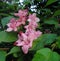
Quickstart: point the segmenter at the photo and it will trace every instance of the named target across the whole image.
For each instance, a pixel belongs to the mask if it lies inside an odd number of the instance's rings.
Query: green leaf
[[[20,48],[18,47],[13,47],[7,55],[15,53],[20,52]]]
[[[41,40],[45,42],[45,44],[50,44],[54,42],[57,37],[57,35],[55,34],[45,34],[43,35]]]
[[[6,61],[6,52],[4,51],[0,51],[0,61]]]
[[[57,47],[59,47],[60,49],[60,36],[58,37],[57,38]]]
[[[55,12],[53,16],[57,16],[60,15],[60,10],[59,10],[55,11]]]
[[[18,54],[17,53],[13,53],[13,56],[17,58],[18,56]]]
[[[45,57],[41,54],[36,53],[34,56],[35,57],[31,60],[34,61],[47,61],[43,59],[45,59]]]
[[[3,26],[4,28],[8,22],[9,24],[10,19],[14,17],[13,16],[9,16],[4,18],[1,20],[1,22]]]
[[[44,45],[42,41],[41,40],[42,36],[39,37],[35,40],[34,40],[32,48],[29,50],[37,50],[44,47]]]
[[[54,52],[53,53],[52,58],[53,56],[52,61],[60,61],[60,55],[59,57],[58,53]]]
[[[46,45],[49,45],[54,42],[57,37],[57,35],[55,34],[43,34],[42,36],[37,39],[33,42],[33,47],[29,50],[38,50],[42,48]]]
[[[38,50],[34,56],[35,57],[31,60],[34,61],[59,61],[60,59],[59,53],[58,55],[56,52],[52,52],[49,48],[44,48],[39,50]]]
[[[58,22],[56,18],[49,18],[51,19],[46,19],[45,18],[44,23],[49,24],[54,24],[55,26],[55,28],[58,24]]]
[[[13,42],[17,40],[17,34],[13,32],[9,32],[1,31],[0,34],[0,42]]]
[[[50,5],[58,0],[48,0],[46,4],[46,6]]]

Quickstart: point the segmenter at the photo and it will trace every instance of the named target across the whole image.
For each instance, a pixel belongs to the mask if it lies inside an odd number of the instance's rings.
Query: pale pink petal
[[[36,35],[37,37],[41,36],[42,32],[40,31],[36,31]]]
[[[31,22],[33,20],[29,19],[27,21]]]
[[[29,47],[31,48],[32,46],[33,41],[30,41]]]
[[[22,36],[24,41],[28,40],[27,39],[27,38],[26,34],[22,33],[21,36]]]
[[[19,22],[17,22],[16,25],[18,27],[22,24]]]
[[[10,27],[11,23],[8,23],[7,26]]]
[[[5,31],[9,32],[13,30],[12,28],[7,28],[7,30]]]
[[[17,28],[12,29],[15,31],[17,31]]]
[[[14,13],[15,16],[18,16],[18,13]]]
[[[39,22],[41,20],[38,18],[36,18],[36,22]]]
[[[16,46],[23,46],[24,44],[24,42],[19,39],[15,42],[17,43]]]
[[[26,54],[28,53],[29,46],[28,45],[24,45],[23,47],[22,45],[22,49],[25,55]]]

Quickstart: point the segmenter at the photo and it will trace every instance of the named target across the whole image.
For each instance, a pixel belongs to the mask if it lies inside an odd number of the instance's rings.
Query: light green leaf
[[[56,52],[52,52],[49,48],[44,48],[39,50],[38,50],[34,56],[35,57],[31,60],[34,61],[59,61],[60,59],[59,53],[58,55]]]
[[[31,60],[34,61],[47,61],[43,59],[45,59],[45,57],[41,54],[36,53],[34,56],[35,57]]]
[[[52,61],[60,61],[60,55],[59,57],[58,53],[54,52],[53,53],[52,58],[53,56]]]
[[[59,10],[55,11],[55,12],[53,16],[57,16],[60,15],[60,10]]]
[[[18,47],[13,47],[7,55],[15,53],[20,52],[20,48]]]
[[[0,51],[0,61],[6,61],[6,54],[8,54],[4,51]]]
[[[0,42],[13,42],[17,40],[17,33],[12,32],[8,32],[2,31],[0,33]]]
[[[9,24],[10,19],[14,17],[13,16],[9,16],[4,18],[1,20],[1,22],[3,26],[4,28],[8,22]]]
[[[48,0],[46,4],[46,6],[47,6],[57,1],[58,0]]]

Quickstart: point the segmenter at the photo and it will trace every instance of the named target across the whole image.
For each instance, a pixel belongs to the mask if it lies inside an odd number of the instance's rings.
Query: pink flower
[[[20,24],[22,25],[23,24],[24,26],[27,20],[27,17],[22,17],[18,19],[18,22],[22,23]]]
[[[14,15],[20,17],[26,17],[28,13],[28,10],[26,9],[24,10],[19,10],[17,14],[16,12]]]
[[[29,50],[32,46],[34,40],[38,38],[40,35],[41,37],[42,32],[38,31],[36,31],[37,26],[39,25],[36,23],[40,21],[38,17],[37,18],[35,13],[31,14],[28,16],[27,17],[28,13],[27,9],[25,10],[19,10],[17,14],[16,12],[14,15],[19,17],[16,21],[13,17],[7,25],[8,27],[6,31],[10,32],[11,31],[17,31],[18,29],[18,27],[22,26],[20,25],[25,25],[26,21],[28,21],[28,25],[24,26],[25,30],[25,32],[24,33],[20,31],[18,35],[18,39],[14,44],[14,45],[19,46],[21,46],[22,50],[24,53],[25,54],[27,54]]]
[[[25,33],[28,37],[29,38],[27,39],[32,41],[38,38],[42,33],[43,32],[32,30],[33,29],[29,29],[27,32],[27,29]]]
[[[28,52],[28,49],[31,47],[32,41],[28,40],[28,36],[26,34],[22,33],[18,35],[18,40],[13,44],[16,44],[18,46],[22,46],[22,49],[25,54],[29,53]]]
[[[24,10],[19,10],[17,14],[16,12],[14,15],[19,17],[18,21],[22,24],[25,25],[26,19],[27,21],[28,10],[26,9]]]
[[[27,26],[25,26],[26,31],[28,29],[34,29],[35,30],[36,29],[38,25],[37,22],[39,22],[39,18],[37,18],[35,13],[31,14],[30,14],[28,19],[29,23]]]
[[[31,23],[30,21],[28,25],[23,28],[27,29],[34,29],[35,30],[37,28],[38,24],[37,23],[32,21]]]
[[[40,21],[38,17],[37,18],[35,13],[31,14],[30,13],[28,21],[31,22],[31,21],[38,22]]]
[[[20,22],[16,21],[13,17],[10,21],[11,22],[7,24],[8,27],[6,31],[8,31],[9,32],[15,30],[13,31],[17,31],[17,27],[20,26]]]
[[[33,46],[32,45],[33,41],[39,37],[42,33],[39,31],[30,30],[24,33],[22,32],[21,31],[18,35],[18,39],[15,44],[17,45],[15,46],[21,46],[24,53],[25,54],[27,54],[29,49]]]
[[[39,21],[39,18],[37,18],[35,13],[33,14],[31,14],[28,19],[29,23],[29,24],[24,27],[26,29],[25,33],[21,32],[20,32],[18,36],[18,40],[16,42],[17,44],[15,45],[20,46],[22,47],[22,51],[26,54],[28,53],[28,51],[32,46],[33,41],[39,37],[42,33],[43,32],[37,31],[36,30],[37,26],[38,26],[37,22]],[[23,22],[25,21],[20,20],[20,23],[22,21]],[[19,18],[22,19],[22,18],[23,17]]]

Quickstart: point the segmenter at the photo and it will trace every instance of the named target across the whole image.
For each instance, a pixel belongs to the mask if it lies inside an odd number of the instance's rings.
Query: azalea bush
[[[58,0],[24,0],[23,2],[19,2],[19,0],[14,0],[8,1],[10,0],[3,1],[1,0],[0,4],[1,3],[0,7],[1,5],[0,12],[0,20],[1,18],[0,23],[0,47],[1,49],[3,44],[4,48],[8,48],[6,47],[10,48],[6,51],[2,49],[0,51],[0,61],[12,61],[13,58],[13,61],[60,61],[60,1]]]

